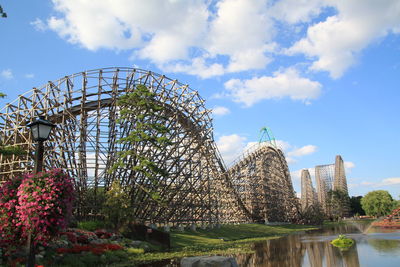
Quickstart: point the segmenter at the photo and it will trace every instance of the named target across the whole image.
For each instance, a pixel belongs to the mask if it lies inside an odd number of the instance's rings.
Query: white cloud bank
[[[364,181],[359,184],[352,184],[351,186],[352,188],[360,186],[376,187],[389,186],[400,185],[400,177],[394,177],[390,178],[385,178],[378,182],[374,182]]]
[[[132,59],[140,58],[151,61],[163,71],[186,73],[204,78],[219,76],[229,73],[266,69],[270,63],[284,54],[289,57],[300,53],[306,57],[294,57],[293,65],[306,63],[312,71],[328,71],[333,78],[340,78],[346,70],[356,63],[359,53],[372,43],[392,33],[400,34],[400,1],[396,0],[280,0],[276,1],[264,0],[133,0],[106,0],[98,1],[76,0],[53,0],[54,15],[44,21],[38,18],[31,23],[38,31],[52,30],[69,43],[94,51],[99,49],[124,50],[132,51]],[[286,65],[286,70],[277,71],[271,76],[264,76],[228,81],[226,87],[234,101],[244,103],[247,107],[264,99],[277,99],[286,97],[308,103],[319,96],[322,87],[320,83],[308,78],[292,67]],[[290,39],[282,42],[281,32],[286,32]]]
[[[280,72],[275,72],[273,76],[265,76],[253,78],[248,80],[232,79],[225,83],[225,88],[228,96],[232,97],[233,101],[242,103],[248,107],[264,99],[279,99],[285,97],[289,97],[294,100],[300,100],[306,102],[310,101],[312,99],[316,99],[320,94],[322,85],[318,82],[309,80],[309,79],[301,77],[298,71],[292,68],[290,68]]]
[[[289,54],[298,53],[302,53],[311,58],[314,59],[310,68],[317,71],[328,71],[332,78],[339,78],[351,66],[355,64],[358,53],[372,42],[391,33],[398,33],[398,28],[400,25],[400,1],[396,0],[385,0],[381,1],[371,0],[357,0],[347,1],[334,0],[325,2],[337,10],[337,14],[326,18],[325,20],[308,27],[306,36],[297,42],[288,50]]]
[[[245,142],[247,138],[241,136],[237,134],[233,134],[231,135],[221,136],[217,141],[217,145],[222,157],[223,158],[225,163],[228,164],[235,160],[235,159],[241,155],[245,146]]]
[[[348,161],[345,161],[344,163],[344,167],[346,172],[351,172],[351,169],[355,168],[356,165],[352,162]]]
[[[231,164],[235,160],[236,160],[245,153],[250,153],[258,147],[259,142],[248,142],[246,137],[237,134],[228,135],[222,136],[216,142],[221,155],[227,165]],[[286,155],[290,154],[292,157],[286,156],[286,159],[289,164],[296,162],[298,158],[307,155],[314,153],[317,150],[317,146],[309,145],[298,148],[292,145],[288,142],[280,140],[275,140],[277,147],[281,149]],[[296,159],[292,158],[293,157],[296,157]]]
[[[220,116],[226,115],[230,113],[230,110],[228,108],[221,106],[217,106],[212,109],[212,113],[215,115]]]
[[[316,152],[317,148],[315,145],[307,145],[300,148],[298,148],[292,151],[288,152],[288,156],[300,157],[303,156],[311,154],[315,152]]]

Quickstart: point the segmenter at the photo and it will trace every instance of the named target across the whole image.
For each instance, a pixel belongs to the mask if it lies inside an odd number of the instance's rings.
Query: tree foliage
[[[365,215],[365,212],[361,205],[361,202],[362,196],[352,196],[350,199],[350,203],[351,213],[354,215]]]
[[[23,150],[21,148],[12,146],[7,146],[3,145],[2,141],[0,139],[0,155],[7,155],[5,156],[12,155],[19,155],[23,153]],[[0,93],[0,98],[3,98],[7,95],[1,92]]]
[[[105,215],[108,223],[110,223],[112,228],[116,230],[120,230],[125,224],[131,220],[132,216],[131,202],[129,195],[126,190],[122,188],[119,181],[115,180],[112,184],[110,190],[106,192],[106,199],[103,208],[103,212]]]
[[[361,200],[361,204],[367,215],[374,216],[378,216],[378,217],[387,215],[396,207],[397,203],[392,197],[388,191],[382,190],[375,190],[377,191],[372,191],[366,194]]]
[[[349,216],[350,210],[350,199],[347,193],[343,191],[339,190],[332,190],[328,192],[328,199],[327,203],[329,208],[329,216],[334,219],[337,220],[341,218]]]
[[[162,202],[161,198],[157,191],[159,179],[159,177],[164,177],[168,175],[164,168],[154,161],[154,158],[160,157],[160,154],[165,153],[166,147],[171,143],[168,138],[169,130],[167,126],[168,119],[165,115],[164,106],[156,99],[157,95],[149,90],[145,85],[137,85],[134,91],[121,97],[117,103],[120,108],[120,117],[117,121],[121,126],[130,128],[129,134],[117,141],[129,149],[120,152],[118,160],[111,170],[115,171],[120,168],[130,168],[133,172],[131,176],[131,180],[125,181],[120,181],[120,185],[124,188],[128,186],[134,187],[146,194],[153,200],[158,202]]]
[[[319,204],[309,205],[303,212],[302,210],[302,223],[308,225],[322,225],[324,220],[324,213]]]

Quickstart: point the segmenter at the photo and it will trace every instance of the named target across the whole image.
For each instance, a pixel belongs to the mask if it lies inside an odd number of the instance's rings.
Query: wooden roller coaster
[[[105,68],[81,72],[67,76],[38,88],[34,88],[5,106],[0,112],[0,139],[3,144],[21,147],[26,153],[19,155],[0,155],[0,180],[3,181],[33,170],[33,155],[35,146],[32,142],[31,134],[26,125],[41,114],[57,125],[46,145],[44,163],[47,168],[62,168],[75,179],[78,196],[77,211],[83,213],[89,213],[97,209],[88,207],[96,204],[96,196],[101,191],[108,190],[113,181],[117,179],[129,187],[134,216],[141,222],[186,224],[191,223],[249,222],[260,221],[297,221],[299,212],[299,202],[295,196],[285,158],[281,150],[273,146],[262,144],[227,170],[214,141],[211,113],[205,106],[205,102],[196,91],[177,81],[149,71],[131,68]],[[117,142],[121,138],[126,137],[132,129],[135,121],[118,124],[119,109],[116,103],[120,96],[133,91],[139,84],[144,85],[156,94],[156,99],[163,107],[163,116],[168,119],[164,122],[170,130],[167,137],[172,142],[165,150],[153,149],[146,141],[134,147]],[[139,172],[135,172],[132,168],[120,168],[113,172],[109,171],[117,159],[119,151],[136,150],[167,170],[168,176],[152,177],[158,181],[155,185]],[[149,187],[163,199],[162,203],[156,202],[141,190],[144,187]],[[93,203],[88,203],[88,193],[94,194]],[[134,166],[134,162],[130,162],[128,157],[126,166]]]

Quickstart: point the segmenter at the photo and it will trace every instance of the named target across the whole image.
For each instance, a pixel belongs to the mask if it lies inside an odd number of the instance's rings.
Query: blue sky
[[[300,191],[300,170],[334,162],[335,155],[340,154],[346,163],[350,195],[362,195],[370,191],[380,189],[388,190],[398,200],[400,193],[400,117],[400,2],[396,0],[221,0],[112,0],[84,1],[0,0],[0,4],[8,15],[6,19],[0,17],[0,90],[9,96],[0,101],[1,106],[34,87],[39,87],[49,81],[84,70],[118,66],[134,66],[160,73],[188,84],[205,98],[207,107],[214,110],[215,139],[227,164],[239,155],[248,145],[258,141],[261,127],[269,126],[287,156],[296,192]]]

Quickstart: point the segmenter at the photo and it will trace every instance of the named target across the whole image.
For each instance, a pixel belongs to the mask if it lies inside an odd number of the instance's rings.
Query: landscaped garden
[[[295,232],[316,229],[310,226],[290,225],[270,226],[259,224],[225,225],[211,229],[198,229],[194,231],[187,229],[183,231],[172,229],[171,234],[171,249],[141,240],[136,240],[126,237],[126,233],[117,233],[104,227],[108,222],[90,221],[88,222],[79,222],[76,228],[68,228],[60,232],[50,241],[45,244],[38,242],[36,248],[36,264],[40,266],[105,266],[109,265],[116,266],[130,266],[153,261],[191,256],[216,254],[221,255],[252,252],[251,244],[255,242],[283,236]],[[26,255],[22,246],[22,250],[14,249],[12,255],[3,255],[3,261],[11,266],[20,266],[24,264]]]
[[[270,226],[259,224],[225,225],[204,229],[193,230],[172,229],[170,235],[171,248],[146,240],[138,240],[131,230],[132,223],[129,214],[129,207],[125,207],[128,198],[118,183],[114,183],[109,191],[104,194],[103,213],[102,220],[77,221],[73,214],[75,199],[73,180],[60,169],[54,169],[37,175],[28,174],[3,183],[0,189],[0,228],[1,264],[11,266],[23,266],[29,257],[33,257],[35,264],[41,266],[98,266],[107,265],[124,266],[163,259],[177,258],[191,255],[212,254],[227,254],[237,252],[250,252],[250,242],[277,237],[299,231],[313,229],[312,227],[296,225]]]

